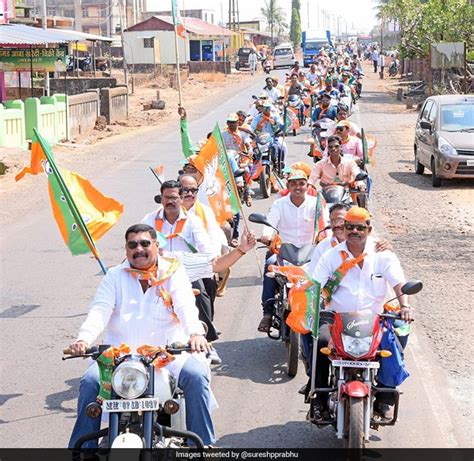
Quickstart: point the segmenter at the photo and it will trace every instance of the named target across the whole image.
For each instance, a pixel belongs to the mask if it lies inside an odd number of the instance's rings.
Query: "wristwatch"
[[[237,247],[235,248],[242,256],[246,254],[246,252],[244,252],[241,248]]]
[[[411,306],[409,305],[401,305],[401,307],[400,305],[401,309],[411,309]]]

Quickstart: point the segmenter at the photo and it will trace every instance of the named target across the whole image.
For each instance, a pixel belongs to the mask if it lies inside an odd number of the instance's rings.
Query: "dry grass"
[[[216,82],[223,83],[225,80],[225,75],[222,73],[200,73],[196,74],[193,74],[193,78],[200,81],[205,82]]]

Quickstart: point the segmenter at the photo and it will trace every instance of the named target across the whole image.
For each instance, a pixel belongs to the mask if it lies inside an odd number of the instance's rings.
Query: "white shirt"
[[[263,92],[267,94],[269,99],[271,99],[273,103],[276,103],[280,95],[278,91],[275,87],[273,87],[270,89],[269,90],[267,86],[263,89]]]
[[[207,223],[207,228],[204,228],[207,232],[211,245],[215,247],[215,255],[221,255],[222,246],[228,247],[227,239],[222,229],[219,225],[216,219],[215,215],[213,211],[210,207],[206,205],[201,203]],[[198,219],[204,224],[200,217],[196,215],[195,205],[193,205],[188,211],[187,209],[188,215],[194,216]]]
[[[313,274],[321,256],[334,247],[339,244],[338,240],[335,236],[331,235],[320,241],[317,245],[312,254],[311,260],[308,266],[308,274]]]
[[[92,345],[105,329],[104,344],[109,344],[117,347],[122,343],[126,343],[134,353],[140,345],[164,346],[176,342],[187,343],[192,333],[204,334],[204,328],[199,320],[199,316],[190,282],[183,268],[179,267],[162,286],[171,296],[173,303],[174,311],[178,317],[179,322],[173,317],[154,287],[148,288],[144,294],[140,282],[133,275],[124,269],[130,267],[129,261],[125,262],[108,270],[99,287],[92,303],[87,317],[79,331],[78,339]],[[167,367],[176,378],[189,355],[180,353]],[[158,266],[160,270],[166,270],[171,263],[162,258],[158,258]]]
[[[329,309],[336,312],[350,312],[368,309],[375,313],[381,313],[388,289],[387,282],[392,288],[404,282],[405,278],[400,262],[394,253],[390,251],[376,252],[374,248],[375,244],[372,239],[367,239],[364,252],[367,253],[362,268],[357,265],[349,270],[340,282],[339,286],[333,294],[330,302]],[[322,289],[328,280],[343,262],[341,251],[345,251],[351,259],[353,256],[348,249],[346,242],[343,242],[322,255],[314,270],[310,275],[321,284]]]
[[[175,233],[177,224],[179,220],[186,219],[184,226],[181,233],[182,237],[176,237],[168,240],[165,250],[171,253],[175,251],[191,251],[185,240],[195,247],[199,253],[208,253],[217,256],[215,246],[212,245],[202,222],[198,217],[189,215],[182,209],[178,218],[172,226],[163,216],[163,206],[157,210],[146,215],[141,222],[147,224],[156,229],[155,220],[157,216],[164,220],[161,232],[165,235]]]
[[[291,243],[299,247],[312,243],[314,231],[314,221],[317,201],[317,197],[306,195],[304,203],[298,207],[292,203],[289,194],[279,199],[275,200],[267,216],[268,221],[279,230],[280,237],[284,243]],[[262,235],[269,238],[273,235],[274,231],[271,227],[265,226]],[[325,223],[329,220],[325,215]]]

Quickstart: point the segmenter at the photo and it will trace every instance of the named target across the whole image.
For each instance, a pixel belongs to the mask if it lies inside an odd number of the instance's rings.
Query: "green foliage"
[[[302,37],[301,30],[300,3],[300,0],[292,0],[292,10],[290,26],[290,38],[293,44],[294,48],[298,48],[300,45]]]
[[[401,42],[399,48],[402,57],[428,57],[430,43],[445,41],[467,42],[468,48],[472,48],[474,44],[473,26],[474,22],[474,7],[466,0],[386,0],[378,7],[379,11],[378,15],[381,20],[395,21],[400,28],[401,36]]]
[[[286,16],[285,12],[281,6],[279,5],[277,0],[265,0],[264,7],[261,8],[261,13],[265,18],[268,25],[268,30],[273,29],[274,37],[278,37],[278,36],[283,34],[288,27],[288,25],[286,22]]]

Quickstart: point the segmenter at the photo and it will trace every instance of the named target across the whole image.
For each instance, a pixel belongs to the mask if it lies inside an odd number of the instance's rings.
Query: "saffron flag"
[[[34,130],[30,166],[23,169],[15,179],[19,180],[27,173],[35,175],[44,170],[48,178],[48,187],[53,213],[63,239],[73,255],[91,252],[99,259],[94,242],[103,236],[118,220],[123,212],[123,205],[112,198],[104,196],[101,192],[94,188],[88,180],[77,174],[66,170],[60,171],[55,162],[54,157],[49,145],[36,130]]]
[[[177,0],[171,0],[172,9],[173,23],[175,27],[176,34],[181,37],[181,38],[186,39],[186,31],[181,19],[179,9],[177,5]]]
[[[240,206],[236,186],[220,131],[219,127],[217,124],[211,135],[196,157],[193,161],[194,166],[198,169],[203,176],[203,181],[200,187],[204,188],[208,204],[214,212],[217,220],[220,224],[224,224],[227,220],[232,219],[233,215],[239,212]]]
[[[377,145],[377,141],[375,137],[365,134],[363,127],[361,130],[361,136],[363,151],[363,157],[365,165],[370,164],[375,167],[375,149]]]
[[[303,268],[294,266],[276,266],[270,265],[268,270],[285,276],[292,285],[288,294],[288,300],[291,310],[286,320],[287,325],[294,331],[301,334],[311,333],[316,337],[318,333],[319,327],[320,293],[320,284],[309,276]]]

